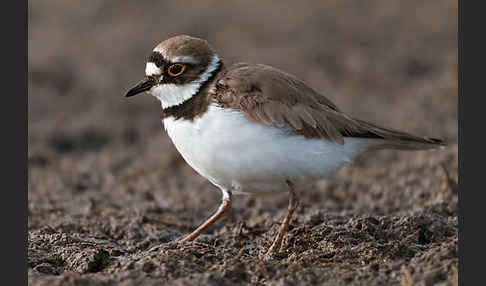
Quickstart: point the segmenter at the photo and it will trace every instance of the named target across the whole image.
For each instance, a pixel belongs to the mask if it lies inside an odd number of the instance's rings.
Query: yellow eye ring
[[[167,71],[169,75],[173,77],[181,75],[184,71],[185,69],[185,65],[181,64],[172,64],[168,69]]]

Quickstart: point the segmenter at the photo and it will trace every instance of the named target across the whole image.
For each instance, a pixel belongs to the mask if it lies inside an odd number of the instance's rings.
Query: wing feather
[[[293,76],[270,66],[239,63],[223,71],[217,81],[217,91],[213,93],[213,98],[216,103],[224,107],[234,109],[244,113],[248,119],[262,124],[280,127],[286,127],[296,134],[311,138],[322,138],[340,144],[344,144],[344,137],[374,138],[383,141],[384,148],[411,149],[426,149],[444,145],[442,140],[431,138],[424,138],[382,127],[360,120],[351,118],[340,110],[334,103]]]

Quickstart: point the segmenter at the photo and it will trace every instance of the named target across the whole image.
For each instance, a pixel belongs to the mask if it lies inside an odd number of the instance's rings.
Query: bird
[[[220,190],[222,199],[216,212],[192,232],[183,238],[183,242],[192,241],[231,210],[233,194],[254,194],[289,192],[288,210],[272,243],[265,255],[270,256],[279,252],[293,215],[298,206],[301,193],[313,183],[326,177],[345,163],[351,163],[356,156],[365,152],[383,149],[414,150],[434,149],[445,146],[444,140],[418,136],[377,125],[348,115],[326,97],[293,75],[264,64],[238,63],[227,66],[206,40],[186,35],[177,35],[160,42],[150,53],[146,61],[144,79],[127,91],[125,96],[129,97],[145,92],[157,98],[161,105],[161,119],[166,132],[182,157],[195,171],[208,180]]]

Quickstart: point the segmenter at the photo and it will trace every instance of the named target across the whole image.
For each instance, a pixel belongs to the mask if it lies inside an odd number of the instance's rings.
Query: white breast
[[[240,112],[211,105],[206,113],[193,121],[169,118],[164,119],[164,125],[169,135],[179,152],[191,167],[218,187],[235,192],[258,192],[287,191],[285,180],[292,180],[297,186],[313,182],[325,176],[345,162],[349,162],[373,142],[368,139],[345,138],[345,145],[339,145],[320,139],[310,139],[293,135],[287,130],[251,122],[246,119]]]

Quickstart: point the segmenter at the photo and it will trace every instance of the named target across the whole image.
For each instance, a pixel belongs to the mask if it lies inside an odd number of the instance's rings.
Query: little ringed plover
[[[436,148],[445,145],[441,139],[421,137],[379,126],[347,115],[327,98],[294,76],[267,65],[243,63],[226,66],[206,40],[179,34],[162,42],[151,52],[145,67],[145,78],[126,93],[127,98],[146,91],[161,102],[163,124],[174,145],[188,164],[222,191],[222,201],[216,213],[190,234],[182,241],[192,241],[231,209],[232,193],[290,192],[288,212],[267,254],[278,252],[294,211],[298,204],[298,191],[322,178],[363,152],[380,149],[420,150]]]

